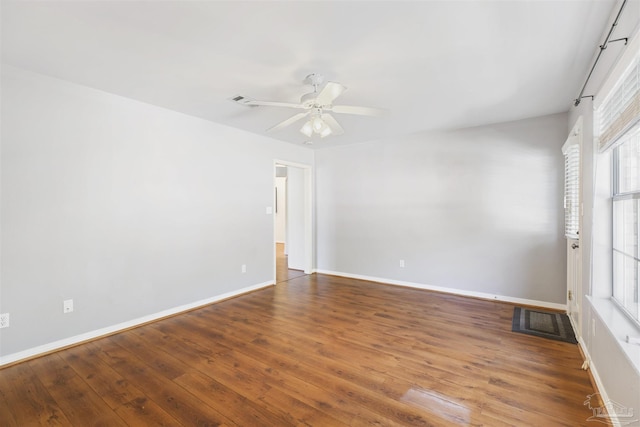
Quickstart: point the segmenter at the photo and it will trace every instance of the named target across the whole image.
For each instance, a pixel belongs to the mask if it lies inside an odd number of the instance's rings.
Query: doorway
[[[311,202],[312,198],[311,167],[307,165],[275,160],[274,165],[274,180],[275,184],[274,203],[274,259],[274,273],[275,283],[283,282],[312,273],[312,249]]]
[[[293,269],[288,267],[288,256],[285,252],[285,243],[276,242],[276,283],[286,282],[287,281],[299,277],[306,276],[306,273],[302,270]]]

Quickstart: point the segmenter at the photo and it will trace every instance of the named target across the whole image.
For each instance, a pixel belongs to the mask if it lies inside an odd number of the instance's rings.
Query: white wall
[[[440,133],[426,133],[393,140],[318,150],[316,154],[317,198],[317,269],[496,295],[562,304],[565,300],[566,284],[566,257],[563,233],[563,160],[561,149],[568,133],[566,113],[520,121]],[[405,260],[406,268],[399,268],[399,259]]]
[[[265,208],[273,203],[273,159],[312,164],[313,151],[150,105],[10,67],[2,67],[1,248],[1,289],[0,312],[10,312],[11,327],[0,330],[0,357],[213,297],[273,281],[273,217],[265,214]],[[73,298],[76,311],[63,315],[62,300]],[[241,274],[241,264],[247,264],[247,273]]]

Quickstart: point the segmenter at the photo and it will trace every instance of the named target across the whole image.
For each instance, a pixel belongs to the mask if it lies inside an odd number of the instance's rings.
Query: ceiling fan
[[[303,119],[307,119],[299,131],[308,137],[317,134],[323,138],[330,135],[342,135],[345,131],[330,113],[337,113],[370,116],[379,116],[383,112],[376,108],[342,105],[333,105],[334,100],[348,88],[337,82],[328,82],[318,91],[319,86],[324,82],[324,77],[316,72],[305,77],[304,82],[313,86],[313,92],[304,94],[298,104],[294,103],[271,101],[260,101],[239,95],[233,98],[233,101],[250,106],[261,106],[280,107],[306,110],[292,116],[268,129],[267,132],[275,132]]]

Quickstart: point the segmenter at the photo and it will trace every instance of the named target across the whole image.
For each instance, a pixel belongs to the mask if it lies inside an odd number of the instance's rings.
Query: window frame
[[[626,134],[638,132],[634,126],[625,132],[619,139],[617,144],[612,148],[611,159],[611,231],[611,299],[616,305],[636,326],[640,326],[640,207],[638,207],[636,213],[637,217],[635,222],[636,248],[636,255],[629,254],[621,250],[616,247],[617,229],[617,219],[616,204],[629,200],[636,200],[640,202],[640,184],[636,190],[621,192],[620,190],[621,166],[620,149],[627,142],[631,141],[624,141]],[[630,311],[624,302],[624,297],[627,291],[623,283],[622,295],[623,301],[618,299],[616,295],[616,281],[620,280],[617,275],[626,273],[618,271],[616,259],[616,253],[637,263],[635,281],[635,296],[636,314]]]
[[[609,228],[610,240],[607,246],[609,260],[605,263],[599,263],[599,269],[609,269],[609,286],[607,298],[620,314],[640,330],[640,261],[640,208],[640,190],[640,182],[634,181],[632,187],[627,180],[632,176],[621,170],[621,167],[635,167],[634,178],[640,181],[640,145],[637,152],[630,151],[629,155],[636,158],[636,162],[627,164],[620,157],[619,147],[634,140],[640,123],[640,33],[636,32],[632,37],[593,99],[594,117],[593,129],[595,151],[601,153],[610,153],[609,165],[611,169],[608,176],[611,181],[608,197],[602,194],[609,201],[608,224],[603,223],[602,226]],[[624,256],[633,255],[634,265],[629,263],[628,258],[621,258],[618,254]],[[624,200],[635,200],[635,206],[628,206]],[[633,282],[629,278],[629,274],[633,270]],[[632,191],[620,192],[622,188]],[[619,179],[624,174],[624,183]],[[590,262],[595,264],[596,260],[591,258]],[[630,308],[625,307],[625,300]],[[626,297],[631,295],[632,300]]]

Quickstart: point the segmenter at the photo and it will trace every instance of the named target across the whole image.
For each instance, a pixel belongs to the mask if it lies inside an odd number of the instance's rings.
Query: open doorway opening
[[[285,281],[311,273],[312,269],[311,198],[311,166],[279,161],[275,161],[274,239],[275,251],[274,274],[276,283]]]

